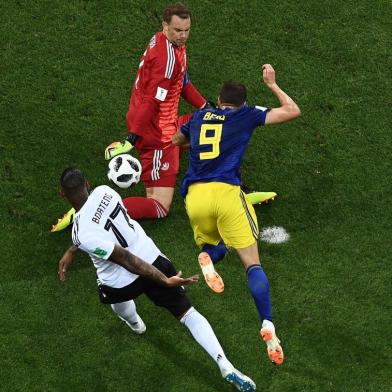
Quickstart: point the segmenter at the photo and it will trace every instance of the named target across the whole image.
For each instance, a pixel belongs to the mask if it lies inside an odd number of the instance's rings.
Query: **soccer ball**
[[[128,188],[140,181],[141,169],[141,165],[139,161],[134,157],[128,154],[121,154],[113,158],[112,158],[108,165],[108,171],[107,175],[109,180],[116,184],[119,188]]]

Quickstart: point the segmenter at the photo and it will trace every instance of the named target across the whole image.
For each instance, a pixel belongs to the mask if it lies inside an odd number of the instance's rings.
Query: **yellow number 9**
[[[204,152],[200,153],[200,160],[204,160],[211,159],[218,157],[220,153],[220,146],[219,144],[221,139],[222,133],[222,124],[203,124],[201,128],[199,143],[201,145],[212,145],[212,150],[208,152]],[[207,131],[213,131],[213,136],[207,136]]]

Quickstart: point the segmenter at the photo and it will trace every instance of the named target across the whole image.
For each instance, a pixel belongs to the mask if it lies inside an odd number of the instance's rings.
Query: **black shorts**
[[[191,303],[187,297],[183,287],[170,288],[162,286],[155,282],[141,276],[132,283],[122,288],[115,288],[100,284],[98,286],[100,301],[105,304],[113,304],[127,301],[138,297],[139,295],[144,294],[156,305],[167,309],[176,317],[180,316],[186,312],[191,307]],[[168,277],[174,276],[177,273],[172,263],[167,259],[159,255],[152,265],[158,269]]]

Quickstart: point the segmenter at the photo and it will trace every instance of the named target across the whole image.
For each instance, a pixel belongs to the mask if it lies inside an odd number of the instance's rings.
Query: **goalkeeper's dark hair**
[[[86,183],[86,179],[82,171],[78,168],[68,167],[63,172],[60,178],[61,187],[66,194],[72,194],[77,192],[83,188]]]
[[[228,81],[223,84],[219,95],[221,103],[231,104],[235,106],[240,106],[246,102],[247,96],[247,90],[245,86],[241,83],[233,81]]]
[[[164,10],[163,15],[163,19],[166,23],[170,23],[173,15],[175,15],[181,18],[182,19],[187,19],[191,17],[191,12],[183,3],[179,2],[170,5]]]

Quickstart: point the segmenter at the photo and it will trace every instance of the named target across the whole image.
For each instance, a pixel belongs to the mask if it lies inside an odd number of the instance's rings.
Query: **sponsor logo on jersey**
[[[169,164],[170,163],[166,162],[162,164],[161,169],[161,170],[166,171],[169,169]]]
[[[107,251],[104,250],[98,247],[92,252],[92,253],[98,256],[103,257],[107,255]]]

